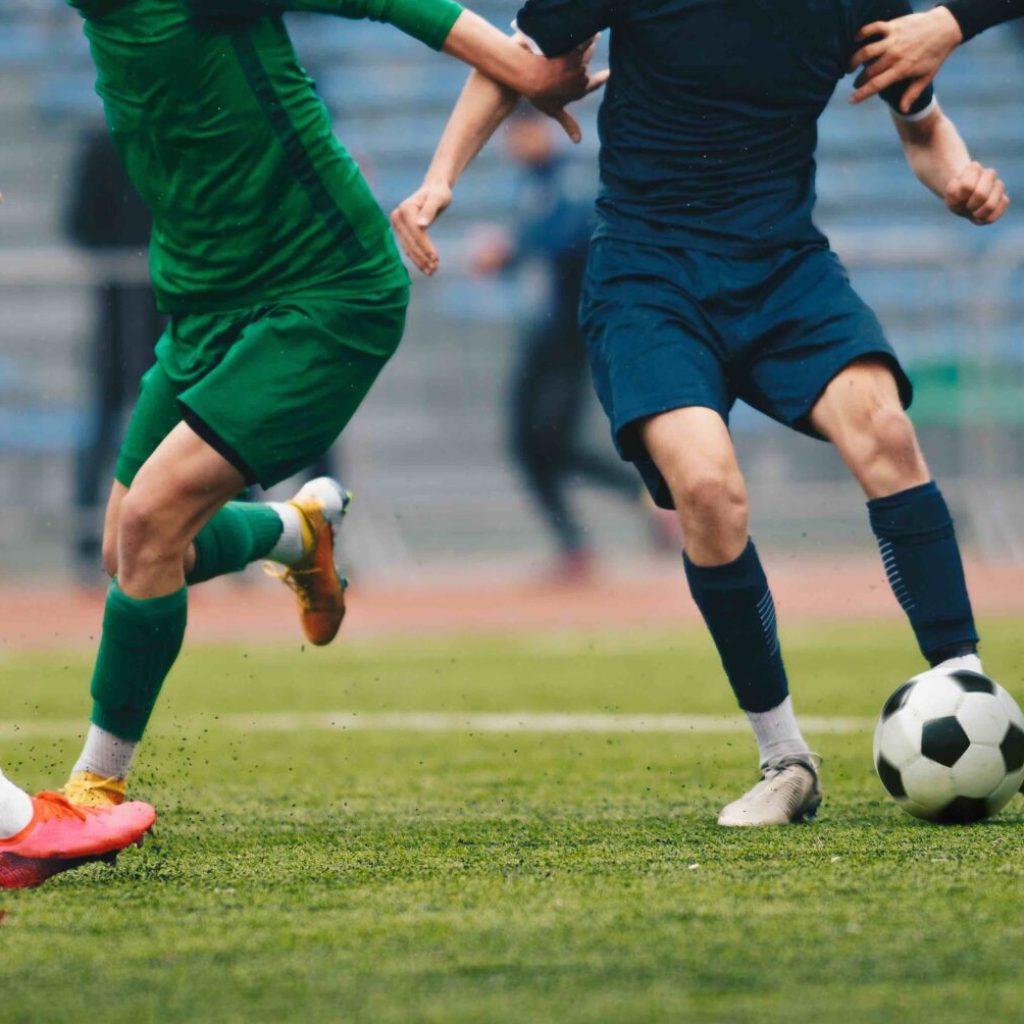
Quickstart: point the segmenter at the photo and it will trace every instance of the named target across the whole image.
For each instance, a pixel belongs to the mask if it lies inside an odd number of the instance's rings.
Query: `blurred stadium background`
[[[880,104],[851,109],[842,84],[821,128],[819,220],[850,267],[856,284],[879,313],[917,383],[916,416],[928,453],[954,504],[966,546],[977,561],[1024,560],[1024,485],[1024,221],[1017,206],[996,229],[981,231],[951,217],[913,179]],[[512,220],[516,172],[496,145],[471,169],[437,234],[445,264],[437,280],[417,280],[405,344],[342,442],[344,476],[359,498],[347,537],[361,579],[422,582],[453,566],[519,574],[538,571],[550,551],[507,457],[502,431],[508,360],[531,290],[513,279],[483,282],[469,277],[465,242],[476,223]],[[86,352],[94,329],[96,283],[113,278],[140,280],[146,275],[143,255],[130,251],[90,260],[67,241],[64,224],[81,135],[101,117],[79,17],[57,0],[0,0],[0,191],[0,434],[0,574],[71,574],[73,452],[89,428]],[[331,108],[340,140],[361,160],[386,210],[416,187],[466,72],[385,26],[295,15],[289,20],[298,50]],[[792,436],[748,410],[738,409],[734,424],[751,487],[755,530],[762,546],[791,556],[873,555],[860,496],[825,445]],[[1024,36],[1010,29],[990,33],[956,56],[943,73],[938,94],[980,160],[998,166],[1012,196],[1024,203]],[[594,542],[613,565],[638,566],[651,559],[642,514],[598,495],[581,495]],[[586,140],[574,155],[581,191],[593,190],[596,177],[593,102],[585,111]],[[474,6],[497,24],[507,24],[516,9],[512,0],[482,0]],[[594,410],[588,429],[606,444],[604,421]]]

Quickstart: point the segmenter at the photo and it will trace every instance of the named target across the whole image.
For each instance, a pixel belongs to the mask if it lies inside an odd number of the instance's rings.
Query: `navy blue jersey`
[[[601,169],[597,236],[618,237],[737,255],[764,252],[782,246],[824,241],[812,222],[818,120],[857,47],[854,36],[865,23],[912,13],[909,0],[528,0],[517,16],[518,28],[548,56],[564,55],[601,30],[611,30],[611,73],[600,111]],[[915,105],[911,117],[924,112],[934,101],[930,87]],[[885,93],[894,110],[903,90],[899,85]]]

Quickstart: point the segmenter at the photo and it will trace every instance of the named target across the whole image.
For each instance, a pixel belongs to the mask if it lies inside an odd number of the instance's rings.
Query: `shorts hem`
[[[115,466],[114,476],[114,480],[126,488],[130,488],[134,480],[144,463],[136,458],[127,458],[123,455],[120,455]]]
[[[179,398],[178,404],[182,414],[182,419],[200,438],[237,469],[243,476],[248,486],[259,482],[259,476],[232,444],[225,439],[187,404]]]
[[[706,408],[719,414],[728,425],[729,409],[721,406],[706,398],[686,397],[673,397],[636,406],[628,412],[615,417],[613,435],[617,448],[624,459],[632,459],[621,439],[622,432],[640,421],[680,409],[693,408]]]
[[[675,504],[667,484],[649,453],[638,439],[630,443],[622,438],[622,432],[640,421],[679,409],[694,408],[705,408],[717,413],[728,427],[729,409],[721,407],[706,397],[676,397],[635,406],[631,412],[616,417],[613,437],[617,451],[622,459],[633,464],[656,506],[665,510],[675,510]]]

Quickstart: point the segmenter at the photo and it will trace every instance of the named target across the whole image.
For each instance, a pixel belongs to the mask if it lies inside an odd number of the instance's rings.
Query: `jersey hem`
[[[638,229],[616,228],[600,224],[592,236],[595,242],[605,239],[630,243],[654,248],[686,251],[690,250],[729,257],[752,258],[768,255],[787,249],[819,248],[830,249],[829,238],[819,231],[807,235],[756,243],[747,243],[724,239],[714,239],[704,236],[675,232],[670,236],[659,236],[648,233],[642,227]]]
[[[251,294],[218,302],[169,301],[156,289],[158,311],[166,315],[173,316],[204,315],[227,315],[243,313],[253,309],[286,302],[325,301],[349,302],[357,298],[371,304],[377,296],[399,291],[410,292],[410,280],[402,267],[403,273],[392,278],[375,280],[365,279],[341,287],[328,285],[314,288],[291,288],[278,291],[262,290]]]

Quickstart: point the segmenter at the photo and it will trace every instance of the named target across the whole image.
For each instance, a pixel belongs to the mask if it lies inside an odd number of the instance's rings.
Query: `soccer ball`
[[[883,707],[874,735],[874,763],[883,786],[905,811],[918,818],[941,823],[970,823],[997,814],[1020,789],[1024,777],[1024,714],[1014,700],[1001,686],[978,671],[935,669],[916,676],[896,690]]]

